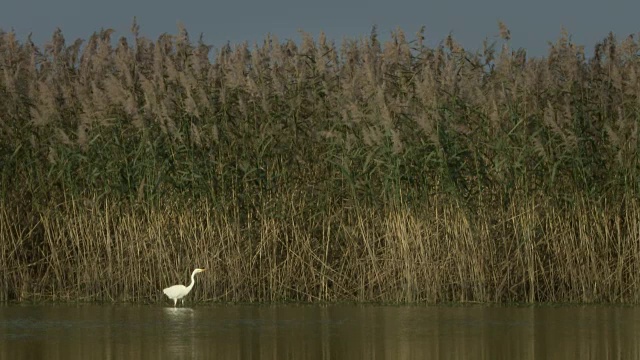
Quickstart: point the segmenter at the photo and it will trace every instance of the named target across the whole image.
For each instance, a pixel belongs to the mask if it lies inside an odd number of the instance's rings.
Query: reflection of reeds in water
[[[633,37],[618,42],[612,34],[599,44],[589,59],[564,33],[544,58],[527,58],[525,51],[509,48],[510,32],[502,24],[499,50],[489,43],[477,54],[465,50],[450,37],[435,49],[423,46],[421,33],[411,41],[399,30],[383,45],[374,31],[366,40],[346,41],[339,49],[321,34],[316,41],[306,35],[300,44],[269,37],[260,45],[226,46],[213,52],[204,42],[192,43],[183,27],[176,36],[164,35],[154,42],[140,36],[134,24],[132,40],[120,39],[114,47],[109,30],[94,34],[87,42],[67,45],[59,30],[42,50],[10,33],[0,33],[0,184],[0,299],[71,299],[121,301],[160,301],[159,289],[197,264],[213,269],[194,292],[194,300],[295,301],[637,301],[640,262],[638,180],[638,44]]]
[[[46,353],[46,359],[63,359],[86,358],[88,354],[104,354],[140,358],[196,358],[325,359],[360,358],[425,359],[505,359],[573,358],[588,359],[637,359],[640,354],[640,346],[637,339],[640,334],[639,307],[619,306],[398,306],[351,305],[267,306],[246,305],[202,306],[193,311],[183,308],[148,306],[133,307],[108,305],[71,307],[47,305],[7,306],[0,307],[0,317],[12,326],[0,326],[0,359],[40,358]]]

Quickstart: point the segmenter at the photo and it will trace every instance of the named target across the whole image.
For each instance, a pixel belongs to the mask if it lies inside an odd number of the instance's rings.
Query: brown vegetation
[[[61,31],[41,50],[29,40],[20,43],[13,33],[0,33],[0,300],[56,299],[61,300],[161,301],[161,288],[187,278],[194,265],[210,269],[193,292],[198,299],[232,301],[329,301],[636,302],[640,295],[640,221],[638,147],[640,96],[639,44],[632,36],[619,42],[610,34],[589,58],[564,33],[544,58],[528,58],[525,51],[509,48],[509,31],[501,24],[502,39],[478,52],[466,51],[450,37],[435,49],[424,46],[422,32],[409,42],[400,30],[382,45],[374,30],[369,38],[344,42],[339,49],[321,34],[316,41],[306,35],[300,44],[268,37],[259,45],[226,46],[215,51],[201,41],[193,45],[184,29],[153,42],[140,36],[134,23],[132,45],[124,37],[114,44],[109,29],[67,46]]]

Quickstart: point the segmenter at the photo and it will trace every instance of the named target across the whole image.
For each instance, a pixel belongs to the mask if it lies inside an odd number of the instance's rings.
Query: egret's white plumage
[[[177,306],[178,299],[182,299],[182,303],[184,306],[184,297],[191,291],[193,287],[195,282],[195,277],[194,279],[195,274],[206,270],[204,269],[196,268],[191,275],[191,282],[189,286],[179,285],[174,285],[170,287],[163,289],[164,294],[174,301],[174,307]]]

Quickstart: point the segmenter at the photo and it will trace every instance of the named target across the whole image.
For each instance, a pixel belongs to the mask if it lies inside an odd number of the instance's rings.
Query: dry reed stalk
[[[514,232],[498,232],[498,236],[511,237],[513,233],[517,239],[505,241],[514,245],[505,253],[494,247],[496,239],[486,225],[471,226],[456,207],[444,207],[441,228],[433,221],[407,213],[389,213],[383,222],[378,221],[379,215],[361,213],[355,217],[352,239],[340,258],[330,260],[324,244],[314,244],[310,236],[292,221],[267,220],[260,229],[261,239],[255,248],[249,247],[229,221],[200,222],[197,215],[208,211],[200,208],[184,213],[168,211],[150,212],[144,216],[118,215],[112,204],[88,212],[72,209],[64,216],[52,214],[42,216],[41,221],[46,241],[42,250],[43,276],[22,296],[64,299],[78,298],[117,301],[158,301],[157,289],[195,263],[205,264],[217,270],[210,279],[202,279],[202,289],[195,295],[207,299],[270,301],[289,299],[304,301],[351,298],[355,300],[404,302],[445,300],[470,301],[496,301],[522,299],[532,302],[557,298],[596,301],[604,296],[610,301],[620,301],[630,295],[623,287],[626,278],[632,275],[622,260],[637,257],[637,251],[626,253],[634,232],[628,237],[616,233],[637,230],[637,225],[623,231],[619,221],[612,227],[590,229],[578,224],[592,223],[608,213],[583,206],[579,218],[540,210],[532,202],[528,211],[515,213],[505,222]],[[532,236],[532,230],[541,227],[546,237],[553,236],[552,240]],[[607,243],[617,238],[616,252],[607,254]],[[507,282],[493,289],[491,280]],[[482,216],[477,220],[479,224],[490,220]],[[598,246],[590,239],[602,240],[604,244]],[[512,270],[504,272],[505,264]],[[169,254],[186,254],[177,257]]]

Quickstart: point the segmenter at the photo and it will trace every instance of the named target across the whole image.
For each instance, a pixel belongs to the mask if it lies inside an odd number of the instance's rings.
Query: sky
[[[575,43],[585,46],[587,55],[592,54],[594,45],[612,31],[619,40],[640,32],[640,1],[622,0],[529,0],[436,0],[432,1],[382,0],[357,1],[339,0],[308,1],[302,0],[229,0],[225,1],[167,0],[144,1],[126,0],[4,0],[0,13],[0,30],[15,31],[20,40],[24,40],[30,32],[36,44],[41,45],[48,41],[56,28],[60,28],[69,44],[78,38],[86,39],[94,32],[106,27],[116,30],[115,37],[130,36],[130,27],[135,15],[140,26],[141,35],[155,40],[162,33],[176,34],[178,23],[183,23],[194,42],[203,33],[204,42],[218,48],[228,43],[237,44],[246,41],[252,44],[261,42],[267,34],[276,35],[280,40],[291,39],[299,41],[301,30],[316,37],[323,31],[329,39],[339,43],[344,39],[356,39],[368,36],[375,24],[381,40],[386,40],[394,29],[401,28],[411,40],[417,31],[424,25],[427,45],[436,46],[450,34],[467,49],[473,51],[481,48],[484,39],[498,40],[498,21],[504,22],[511,31],[510,47],[525,48],[530,56],[546,56],[550,42],[555,42],[565,28]]]

